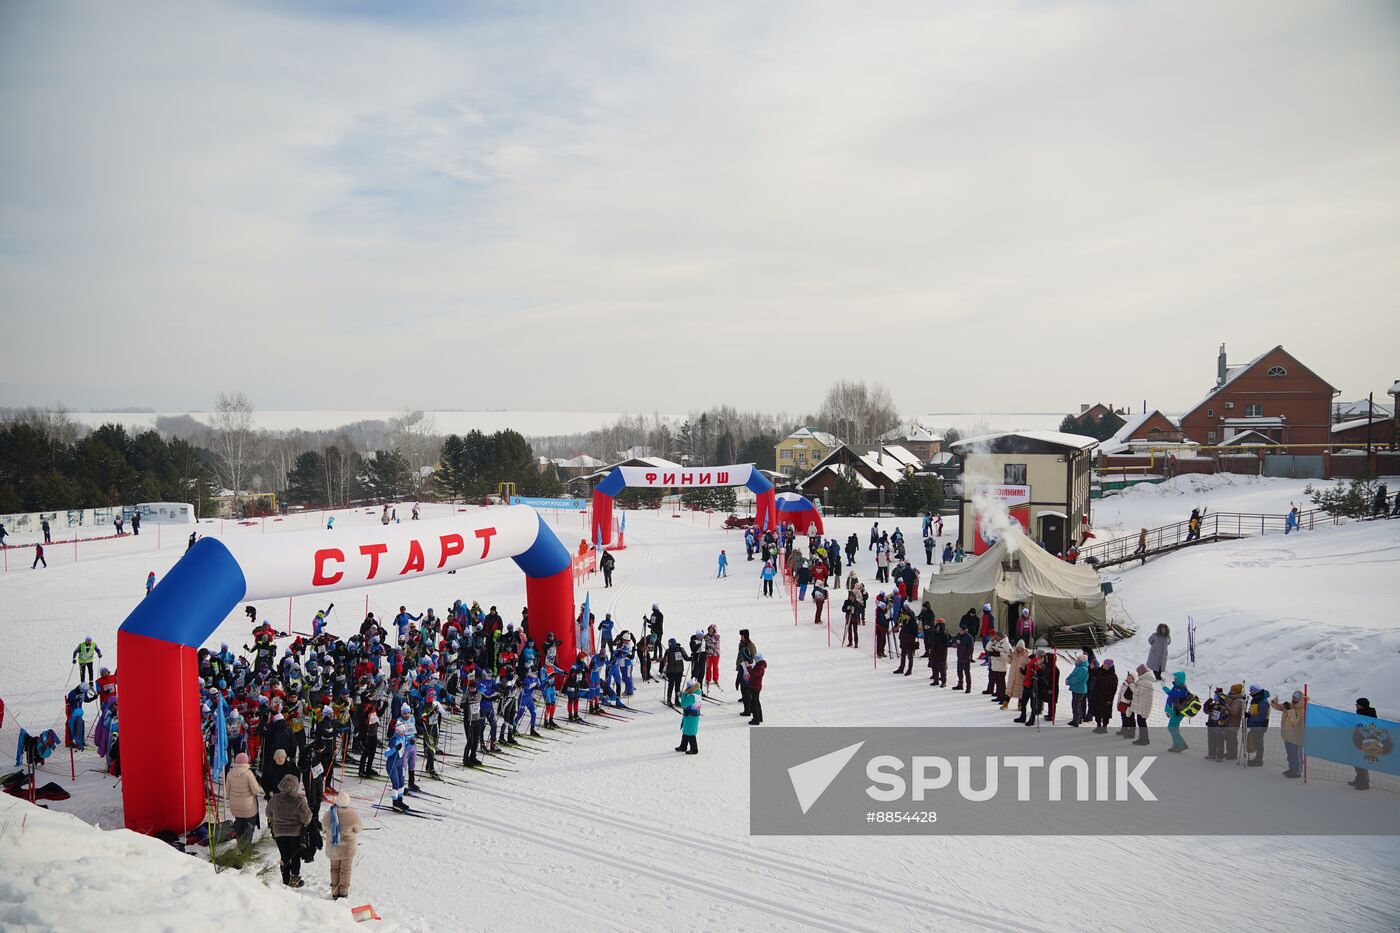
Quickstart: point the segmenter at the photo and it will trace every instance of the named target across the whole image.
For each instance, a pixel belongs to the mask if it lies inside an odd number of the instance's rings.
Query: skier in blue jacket
[[[528,670],[521,683],[522,690],[520,700],[520,706],[514,718],[513,729],[518,729],[519,724],[524,715],[528,711],[530,719],[529,735],[538,737],[540,733],[536,729],[537,715],[536,706],[534,697],[535,691],[540,685],[540,677],[536,671]]]
[[[717,578],[727,577],[728,558],[724,549],[721,549],[718,558]]]
[[[763,595],[770,598],[774,596],[774,586],[773,582],[776,575],[776,569],[773,563],[770,561],[765,563],[761,573]]]

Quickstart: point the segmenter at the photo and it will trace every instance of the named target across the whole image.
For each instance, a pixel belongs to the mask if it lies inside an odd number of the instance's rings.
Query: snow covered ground
[[[382,784],[349,785],[373,830],[363,836],[350,904],[370,903],[405,930],[457,925],[483,929],[852,930],[980,929],[1101,931],[1169,921],[1179,929],[1393,930],[1400,903],[1394,885],[1400,838],[858,837],[785,839],[749,836],[748,757],[753,731],[731,705],[705,705],[698,758],[675,755],[677,721],[653,684],[644,686],[632,720],[554,737],[542,753],[522,750],[510,773],[448,772],[468,783],[424,785],[449,799],[418,802],[441,822],[372,815]],[[1306,679],[1315,696],[1338,705],[1365,689],[1386,717],[1400,714],[1400,656],[1393,627],[1400,523],[1380,522],[1199,548],[1112,575],[1123,604],[1141,626],[1167,621],[1178,632],[1188,614],[1202,627],[1196,681],[1258,681],[1282,690]],[[794,620],[786,599],[760,599],[755,565],[744,562],[741,538],[702,515],[633,512],[613,589],[591,582],[592,607],[634,630],[653,601],[665,611],[667,632],[678,636],[718,623],[728,671],[739,629],[747,626],[770,663],[763,704],[768,725],[993,725],[1011,719],[979,697],[928,689],[924,677],[896,678],[866,652],[828,646],[825,628]],[[163,574],[183,553],[183,539],[158,549],[143,535],[81,547],[76,562],[54,550],[48,571],[10,565],[0,582],[0,687],[8,708],[0,750],[11,747],[16,725],[45,728],[59,720],[70,652],[89,633],[111,654],[116,628],[141,594],[147,570]],[[84,928],[44,909],[92,872],[112,891],[135,889],[136,860],[106,869],[101,864],[137,854],[126,837],[44,820],[30,843],[15,833],[16,807],[0,809],[0,870],[6,878],[37,862],[52,880],[0,880],[1,906],[27,930]],[[226,899],[264,929],[331,929],[344,910],[296,904],[328,897],[324,859],[309,866],[303,891],[246,893],[257,880],[209,876],[192,858],[142,848],[155,865],[138,895],[113,899],[123,929],[189,929],[183,921],[208,884],[239,886]],[[331,630],[348,633],[367,607],[381,615],[473,598],[517,619],[524,592],[518,570],[506,561],[463,573],[337,594]],[[75,797],[53,808],[119,826],[118,795],[90,756],[79,756]],[[260,615],[305,631],[317,605],[302,599],[259,605]],[[1159,494],[1131,522],[1189,513],[1195,493]],[[224,535],[274,534],[321,521],[304,516],[259,528],[224,524]],[[582,515],[546,515],[568,545],[584,533]],[[238,612],[210,640],[241,647],[248,631]],[[870,520],[836,519],[829,534],[866,536]],[[1138,639],[1109,649],[1122,665],[1146,655]],[[729,579],[713,579],[720,546],[734,559]],[[1275,774],[1232,769],[1218,780],[1277,779]],[[50,778],[67,785],[67,755],[49,764]],[[334,533],[374,516],[339,512]],[[885,520],[912,537],[918,520]],[[1283,781],[1300,795],[1330,791]],[[855,569],[873,569],[864,550]]]
[[[1135,534],[1143,527],[1152,528],[1187,520],[1193,507],[1214,512],[1284,515],[1295,505],[1304,512],[1315,507],[1305,491],[1310,482],[1315,488],[1326,488],[1331,482],[1227,474],[1188,474],[1175,477],[1159,484],[1141,484],[1094,501],[1092,507],[1093,525],[1099,540]],[[1393,488],[1395,478],[1390,478]]]

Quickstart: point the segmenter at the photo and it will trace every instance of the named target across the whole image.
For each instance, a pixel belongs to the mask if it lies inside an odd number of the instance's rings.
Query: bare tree
[[[418,489],[423,467],[436,467],[441,449],[442,438],[438,435],[434,417],[420,410],[405,410],[402,415],[391,420],[395,435],[393,444],[406,458],[411,469],[413,488]]]
[[[239,502],[246,481],[250,462],[254,455],[256,438],[253,429],[253,403],[241,392],[230,394],[220,391],[211,422],[211,437],[213,445],[215,471],[221,484],[233,493],[235,502]]]
[[[818,426],[850,444],[858,446],[866,446],[877,442],[880,435],[896,426],[899,420],[898,412],[886,388],[878,383],[869,386],[863,381],[840,380],[831,386],[826,395],[817,416]]]

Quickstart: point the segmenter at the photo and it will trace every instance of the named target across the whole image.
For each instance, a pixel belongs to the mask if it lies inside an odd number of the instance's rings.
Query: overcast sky
[[[903,411],[1054,411],[1097,399],[1181,410],[1212,385],[1219,342],[1240,362],[1280,342],[1351,398],[1387,388],[1400,374],[1400,12],[1394,0],[1214,2],[720,3],[202,2],[0,3],[0,403],[209,408],[218,389],[245,390],[261,408],[482,408],[680,411],[716,404],[810,411],[837,376],[881,379]]]

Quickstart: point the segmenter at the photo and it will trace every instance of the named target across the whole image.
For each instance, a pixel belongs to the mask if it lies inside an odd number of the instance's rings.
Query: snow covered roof
[[[1387,391],[1387,394],[1394,396],[1400,396],[1400,381],[1396,381]]]
[[[1353,429],[1365,427],[1369,424],[1388,424],[1390,420],[1389,416],[1378,415],[1373,418],[1368,418],[1364,417],[1334,424],[1331,428],[1332,433],[1342,432]]]
[[[884,445],[883,449],[886,457],[892,457],[899,462],[901,466],[916,466],[920,465],[921,461],[909,451],[905,448],[899,445]]]
[[[1020,437],[1052,445],[1081,450],[1094,448],[1099,443],[1095,438],[1055,431],[1017,431],[998,433],[963,439],[950,446],[964,449],[976,446],[986,445],[1005,437]]]
[[[808,427],[804,427],[788,435],[788,439],[811,439],[827,448],[836,448],[842,443],[832,434]]]
[[[910,442],[924,442],[941,441],[942,437],[921,424],[914,422],[908,422],[882,434],[879,439],[884,442],[899,440]]]
[[[1333,403],[1333,418],[1338,421],[1368,417],[1372,412],[1372,406],[1368,398],[1351,401]],[[1394,412],[1391,406],[1378,402],[1374,406],[1374,415],[1388,417],[1393,416]],[[1394,393],[1394,386],[1390,392]]]
[[[558,467],[571,468],[595,468],[604,466],[605,462],[601,460],[585,454],[581,454],[575,457],[566,459],[562,458],[556,458],[551,462]]]
[[[828,472],[839,475],[840,469],[837,465],[826,465],[813,473],[799,485],[804,486],[822,474]],[[853,471],[856,482],[863,490],[873,490],[878,488],[857,471]]]
[[[954,459],[954,455],[948,451],[941,451],[925,462],[926,464],[933,465],[941,465],[949,463]]]

